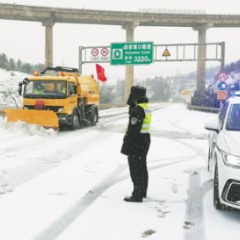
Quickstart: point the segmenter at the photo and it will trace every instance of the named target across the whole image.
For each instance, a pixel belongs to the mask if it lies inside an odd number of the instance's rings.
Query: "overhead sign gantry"
[[[109,63],[112,65],[123,65],[127,66],[131,65],[150,64],[156,62],[174,62],[193,61],[197,61],[198,65],[199,65],[197,70],[199,75],[197,78],[197,91],[205,91],[205,61],[221,61],[221,71],[224,71],[225,57],[225,42],[211,43],[204,43],[196,44],[198,43],[178,44],[155,44],[152,42],[125,42],[123,43],[113,43],[109,46],[97,46],[79,47],[79,72],[82,73],[82,65],[86,63]],[[126,82],[127,89],[130,89],[131,83]]]
[[[222,70],[224,69],[225,47],[225,42],[199,44],[195,43],[181,44],[153,44],[153,42],[124,42],[122,43],[113,43],[109,46],[89,46],[85,47],[81,46],[79,48],[79,69],[81,70],[83,64],[88,63],[109,63],[112,65],[129,65],[150,64],[155,62],[190,61],[198,61],[198,49],[200,45],[204,45],[206,48],[206,58],[199,60],[202,61],[220,61]]]

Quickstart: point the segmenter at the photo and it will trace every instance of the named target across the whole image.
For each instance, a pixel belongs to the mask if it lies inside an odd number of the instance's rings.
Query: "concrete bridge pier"
[[[45,28],[45,67],[53,67],[53,27],[55,23],[54,18],[52,17],[50,18],[44,22],[42,22],[42,26],[46,27]]]
[[[126,102],[129,96],[131,88],[134,84],[134,66],[132,65],[127,65],[125,69],[125,86],[124,101]],[[122,28],[126,30],[126,42],[134,42],[134,30],[139,24],[138,22],[134,22],[122,26]]]
[[[202,44],[198,46],[198,50],[197,69],[197,86],[196,90],[203,93],[205,91],[205,87],[206,69],[206,60],[205,62],[206,56],[206,36],[206,32],[210,27],[211,29],[212,24],[206,24],[193,28],[194,30],[198,31],[198,44]]]

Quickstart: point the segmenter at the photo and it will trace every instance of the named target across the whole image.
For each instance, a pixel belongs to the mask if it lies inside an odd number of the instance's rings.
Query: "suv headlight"
[[[225,164],[226,165],[230,167],[239,168],[240,168],[240,157],[238,156],[231,155],[224,152],[222,152],[223,160]]]

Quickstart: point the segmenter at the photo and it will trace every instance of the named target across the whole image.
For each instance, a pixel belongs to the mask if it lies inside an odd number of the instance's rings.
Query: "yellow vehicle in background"
[[[181,95],[184,99],[187,104],[190,104],[191,102],[192,96],[192,92],[189,90],[183,90],[181,93]]]
[[[23,104],[22,109],[4,109],[3,111],[6,113],[8,122],[15,122],[19,120],[31,124],[36,124],[44,127],[58,129],[62,126],[68,126],[72,129],[78,129],[84,126],[89,125],[95,126],[99,117],[97,104],[98,106],[100,98],[99,93],[99,88],[96,80],[91,76],[80,75],[77,68],[57,67],[49,67],[40,73],[35,72],[34,76],[26,78],[21,82],[19,84],[19,93],[23,98]]]

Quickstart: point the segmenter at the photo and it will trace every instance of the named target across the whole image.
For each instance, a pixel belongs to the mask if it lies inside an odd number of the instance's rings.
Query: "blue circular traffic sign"
[[[219,82],[218,85],[218,89],[221,90],[227,90],[227,86],[228,86],[226,82]]]

